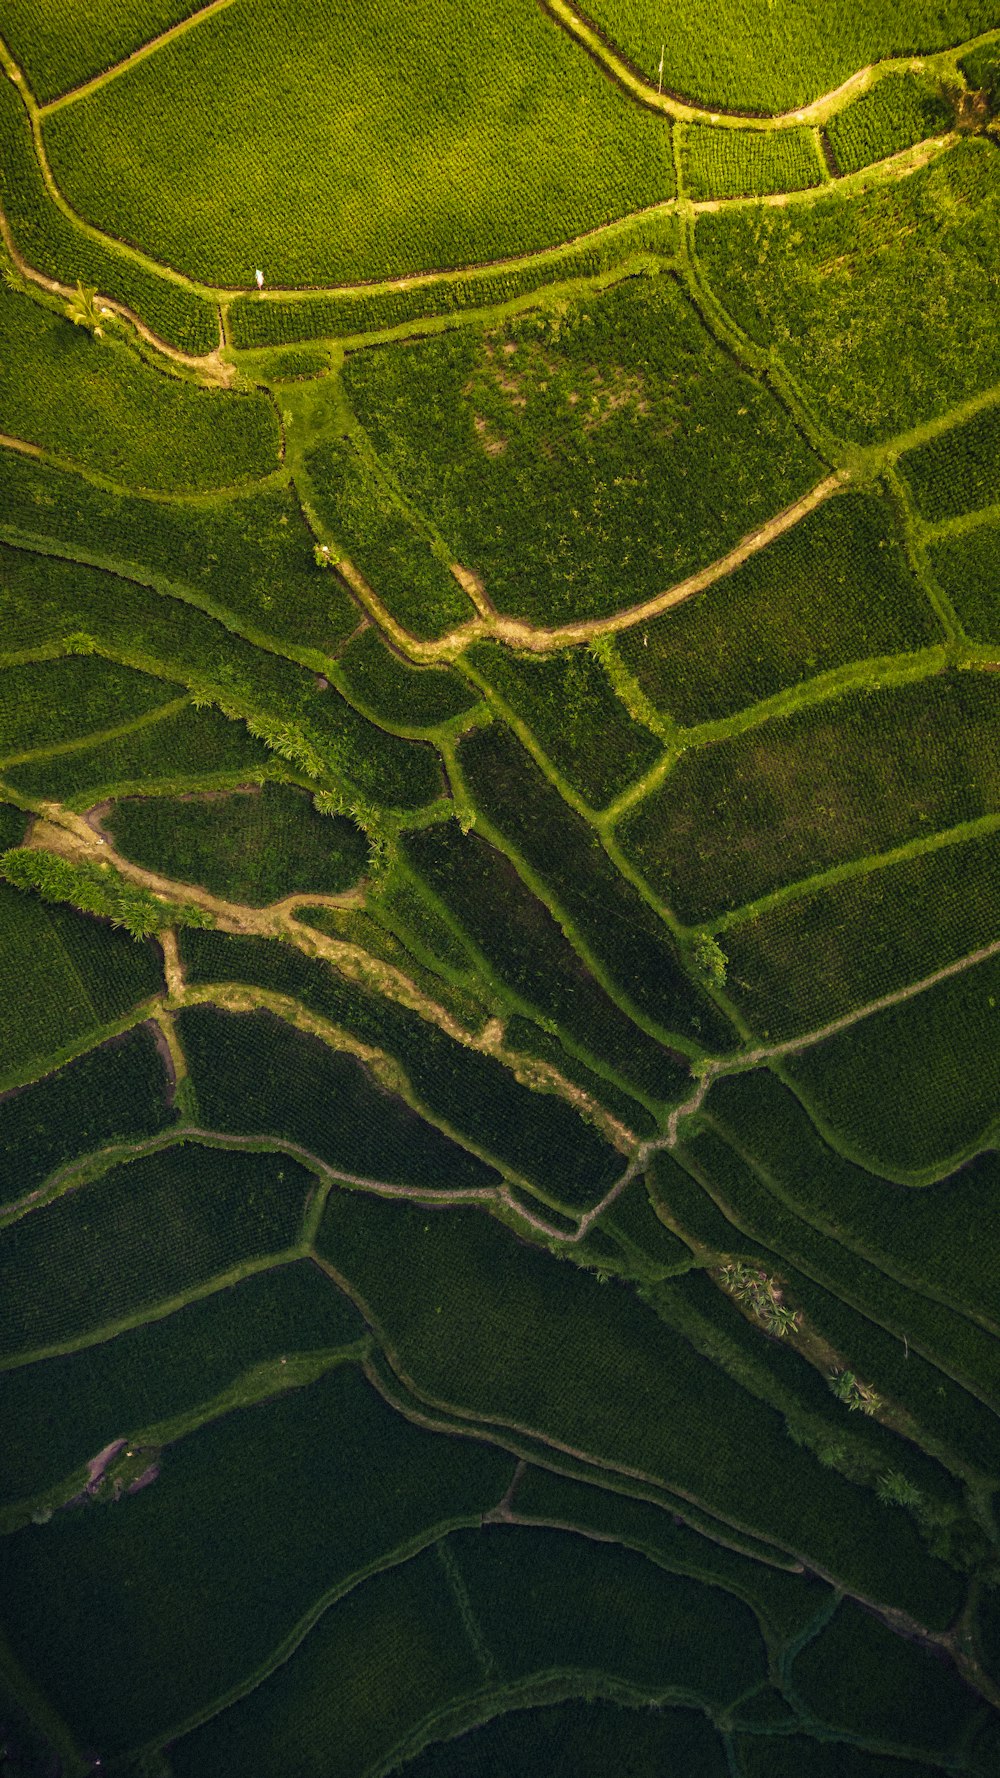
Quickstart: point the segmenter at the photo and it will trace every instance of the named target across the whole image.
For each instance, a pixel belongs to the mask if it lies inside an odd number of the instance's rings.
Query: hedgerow
[[[45,185],[35,151],[28,119],[15,88],[5,82],[0,88],[0,199],[19,254],[31,269],[70,285],[79,281],[96,287],[101,296],[113,299],[131,309],[161,341],[190,354],[207,354],[219,347],[219,315],[215,304],[175,281],[158,275],[79,227],[56,204]]]
[[[760,345],[774,350],[803,385],[813,408],[839,436],[866,444],[879,442],[938,416],[997,380],[991,321],[1000,257],[994,148],[985,141],[964,140],[910,176],[853,195],[835,190],[802,207],[731,208],[697,218],[697,250],[714,290],[734,316]]]
[[[340,1366],[314,1383],[213,1422],[164,1451],[159,1479],[116,1511],[58,1513],[41,1536],[30,1526],[8,1541],[4,1554],[6,1594],[21,1653],[80,1738],[114,1753],[164,1735],[264,1666],[326,1595],[456,1523],[476,1523],[504,1491],[512,1462],[479,1442],[441,1438],[411,1425],[380,1402],[354,1366]],[[346,1694],[362,1650],[347,1640],[335,1693],[324,1683],[320,1708],[335,1696],[338,1727],[346,1740]],[[304,1645],[304,1653],[346,1607],[357,1633],[356,1602],[369,1591],[364,1585],[324,1615]],[[459,1648],[445,1646],[440,1607],[433,1638],[442,1669],[463,1671]],[[382,1683],[392,1698],[403,1691],[406,1663],[393,1660]],[[50,1636],[39,1636],[42,1595],[54,1620]],[[251,1697],[279,1686],[301,1653]],[[425,1558],[440,1577],[447,1607],[447,1585],[435,1552]],[[413,1575],[415,1564],[404,1562],[389,1574]],[[249,1766],[262,1771],[263,1739]],[[191,1538],[192,1514],[203,1530]],[[466,1634],[456,1610],[456,1637]]]
[[[173,1122],[173,1112],[167,1107],[165,1067],[150,1026],[145,1025],[107,1042],[35,1083],[0,1096],[0,1178],[5,1206],[27,1194],[76,1155],[89,1153],[112,1141],[137,1139],[155,1134]]]
[[[786,0],[782,8],[763,10],[731,0],[710,0],[696,13],[671,18],[665,42],[660,13],[648,0],[589,0],[587,10],[655,84],[662,50],[664,88],[713,107],[769,113],[794,109],[837,87],[858,68],[890,57],[932,52],[962,42],[996,25],[995,13],[987,0],[869,0],[837,0],[820,12],[807,0]]]
[[[5,524],[15,532],[59,543],[135,573],[137,579],[163,592],[191,596],[280,644],[314,648],[330,655],[357,628],[360,612],[342,582],[334,575],[317,572],[310,535],[293,492],[272,487],[215,502],[175,504],[100,489],[80,477],[10,451],[0,451],[0,488]],[[182,615],[194,635],[218,634],[189,608]],[[104,624],[125,610],[120,590]]]
[[[21,1218],[0,1234],[0,1274],[3,1278],[0,1347],[5,1353],[22,1352],[73,1339],[224,1275],[245,1260],[288,1250],[298,1241],[304,1208],[314,1184],[313,1176],[288,1156],[245,1153],[185,1144],[120,1165]],[[47,1288],[56,1267],[59,1290]]]
[[[336,893],[350,888],[364,871],[368,849],[364,836],[354,824],[340,816],[320,816],[307,792],[288,785],[266,782],[255,790],[180,798],[157,797],[120,800],[104,821],[120,853],[141,865],[182,882],[197,883],[230,900],[261,906],[299,892]]]
[[[364,1335],[366,1325],[352,1303],[306,1260],[252,1275],[169,1314],[72,1353],[23,1366],[0,1376],[6,1436],[0,1459],[0,1491],[4,1504],[28,1498],[65,1480],[75,1468],[120,1435],[153,1427],[221,1394],[254,1367],[285,1355],[347,1345]],[[289,1182],[300,1176],[300,1169],[290,1161],[281,1163]]]
[[[808,129],[784,129],[772,132],[744,131],[693,124],[685,130],[682,140],[682,168],[686,195],[694,199],[744,197],[807,188],[819,184],[824,176],[813,133]]]
[[[645,1017],[709,1045],[727,1047],[732,1041],[723,1018],[683,971],[667,928],[616,870],[593,829],[569,809],[509,732],[496,724],[462,741],[458,756],[473,804],[506,843],[518,852],[557,906],[559,923],[569,922],[617,989]]]
[[[890,156],[916,143],[945,132],[954,125],[955,109],[938,87],[909,73],[887,75],[844,110],[835,114],[825,127],[840,171],[849,173]]]
[[[945,432],[905,454],[901,461],[901,467],[923,517],[932,524],[1000,503],[1000,407],[990,407],[963,426]]]
[[[991,834],[910,858],[784,901],[726,929],[722,938],[730,961],[728,992],[754,1029],[764,1038],[778,1040],[819,1028],[839,1016],[922,978],[991,942],[1000,928],[1000,837]]]
[[[398,1061],[417,1096],[427,1109],[501,1168],[510,1167],[572,1208],[585,1207],[598,1200],[622,1170],[620,1157],[563,1100],[523,1087],[496,1058],[468,1048],[423,1018],[383,996],[353,985],[332,968],[275,943],[219,937],[184,944],[192,979],[244,980],[294,997],[325,1018]]]
[[[771,721],[730,739],[684,753],[663,784],[626,815],[619,832],[625,852],[684,921],[701,920],[824,869],[981,816],[1000,808],[1000,757],[997,716],[1000,688],[988,673],[946,673],[894,688],[854,692]]]
[[[418,1117],[399,1098],[385,1093],[353,1055],[333,1051],[318,1039],[296,1031],[267,1012],[240,1015],[196,1007],[182,1010],[176,1017],[205,1126],[235,1133],[273,1134],[299,1144],[333,1166],[361,1176],[436,1189],[480,1188],[499,1183],[493,1171]]]
[[[603,808],[654,763],[662,753],[662,741],[632,719],[622,702],[617,698],[595,653],[578,648],[552,656],[518,654],[497,643],[474,644],[465,657],[477,676],[498,692],[517,718],[521,718],[563,777],[595,808]]]
[[[932,644],[941,638],[931,607],[904,559],[886,502],[851,493],[826,502],[723,580],[657,618],[621,631],[613,645],[653,706],[686,725],[719,719],[790,688],[811,676],[860,660],[880,657]]]
[[[769,393],[733,363],[709,337],[672,275],[633,278],[602,295],[592,292],[548,315],[527,315],[498,329],[469,328],[402,347],[373,348],[350,355],[343,374],[346,393],[388,472],[435,524],[458,562],[478,574],[492,603],[502,612],[540,623],[604,615],[652,596],[714,558],[819,481],[822,466]]]
[[[131,487],[160,492],[190,491],[231,485],[264,476],[278,465],[279,435],[276,413],[264,395],[202,387],[144,362],[126,342],[109,334],[99,340],[0,278],[0,430]],[[59,377],[52,376],[53,361],[59,364]]]
[[[672,196],[672,167],[668,124],[644,108],[623,103],[613,84],[542,15],[511,0],[409,8],[403,18],[386,0],[359,10],[355,0],[269,0],[210,18],[92,95],[44,119],[44,138],[56,178],[71,204],[92,223],[209,284],[248,288],[259,264],[271,286],[339,284],[488,261],[543,248]],[[286,62],[290,43],[309,66],[290,79]],[[140,161],[129,150],[140,126],[145,146]],[[337,71],[318,84],[310,71],[319,65]],[[200,143],[195,170],[184,144]]]
[[[524,883],[504,855],[474,834],[463,835],[453,822],[408,832],[401,841],[407,860],[441,900],[482,955],[491,973],[544,1021],[595,1060],[610,1067],[622,1081],[659,1105],[673,1096],[683,1077],[676,1060],[629,1020],[587,970],[551,914]]]
[[[939,984],[914,999],[869,1017],[842,1037],[834,1037],[794,1058],[788,1071],[803,1096],[840,1140],[886,1177],[937,1172],[966,1151],[986,1145],[995,1137],[1000,1076],[998,1039],[1000,967],[995,957]]]
[[[421,321],[463,316],[466,312],[499,306],[544,290],[543,305],[551,304],[553,285],[604,276],[634,259],[672,258],[677,248],[677,223],[675,215],[654,213],[624,221],[558,250],[518,263],[489,267],[433,281],[371,289],[366,287],[327,294],[261,302],[253,297],[237,297],[228,310],[228,331],[235,347],[254,347],[321,338],[353,339]]]

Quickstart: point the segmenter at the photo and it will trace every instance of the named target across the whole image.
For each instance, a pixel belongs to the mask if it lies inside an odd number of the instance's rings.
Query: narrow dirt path
[[[887,74],[912,70],[914,63],[948,63],[979,44],[996,40],[1000,33],[991,30],[956,46],[920,56],[914,54],[890,56],[857,69],[838,85],[798,108],[779,113],[765,114],[707,105],[654,85],[605,34],[581,15],[570,0],[541,0],[541,4],[574,40],[606,71],[611,79],[638,102],[675,120],[713,125],[720,128],[771,132],[787,128],[822,125]]]
[[[398,623],[357,568],[346,557],[337,563],[338,570],[378,625],[410,659],[420,664],[457,658],[471,643],[488,637],[517,650],[540,653],[618,633],[656,617],[734,573],[744,563],[817,509],[822,503],[851,486],[851,473],[847,468],[835,470],[796,501],[738,542],[727,554],[651,598],[608,616],[563,625],[537,626],[493,612],[477,617],[432,641],[420,641]]]
[[[219,317],[219,346],[212,353],[200,355],[188,354],[169,344],[152,331],[135,311],[120,301],[101,293],[101,305],[111,310],[131,325],[139,336],[169,361],[198,372],[203,380],[224,387],[231,386],[235,376],[235,367],[221,358],[221,350],[225,342]],[[0,206],[0,237],[9,256],[19,274],[28,281],[66,301],[75,296],[75,288],[48,276],[31,266],[20,252],[4,210]],[[3,443],[11,443],[14,448],[29,449],[18,441],[4,439]],[[87,232],[81,220],[71,215],[70,220]],[[155,270],[164,277],[168,276],[166,268],[156,265]],[[106,245],[113,247],[119,246],[109,238]]]
[[[776,1044],[763,1046],[741,1053],[738,1058],[727,1058],[708,1064],[714,1075],[738,1071],[800,1052],[821,1043],[860,1022],[892,1007],[901,1004],[966,971],[1000,954],[1000,938],[919,980],[908,984],[832,1021],[822,1028]]]
[[[349,980],[408,1009],[465,1047],[496,1058],[531,1090],[553,1093],[593,1122],[611,1145],[627,1155],[636,1141],[635,1133],[609,1110],[551,1064],[507,1047],[497,1020],[485,1019],[480,1030],[470,1030],[401,970],[366,951],[363,947],[325,935],[295,919],[294,908],[303,903],[334,908],[357,908],[364,905],[364,888],[354,888],[341,894],[289,896],[260,910],[222,899],[196,885],[178,882],[126,860],[87,818],[56,803],[42,803],[24,843],[29,848],[52,851],[72,862],[111,865],[121,876],[174,905],[191,905],[208,914],[217,928],[232,935],[287,940],[305,955],[328,963]],[[184,985],[175,935],[170,934],[164,947],[168,979],[179,990],[170,996],[173,1004],[187,1004],[205,995]],[[399,1071],[394,1059],[344,1033],[339,1033],[337,1047],[350,1049],[366,1060]],[[214,985],[216,999],[224,985],[234,995],[253,996],[263,1005],[267,992],[238,984]],[[303,1018],[319,1036],[336,1028],[299,1007]],[[272,995],[271,1000],[288,1000],[289,1006],[300,1006],[288,997]]]

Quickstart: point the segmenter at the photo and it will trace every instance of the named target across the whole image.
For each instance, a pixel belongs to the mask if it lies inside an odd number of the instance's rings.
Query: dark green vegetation
[[[0,1029],[0,1078],[9,1084],[44,1062],[52,1063],[70,1048],[80,1048],[162,990],[162,971],[151,944],[136,945],[123,933],[63,906],[48,906],[2,882],[0,886],[0,966],[4,979],[13,983],[31,974],[35,983],[33,995],[9,995]]]
[[[995,0],[709,0],[700,8],[576,0],[221,0],[196,10],[183,0],[0,3],[0,1190],[0,1767],[13,1778],[534,1778],[994,1778],[1000,1761],[1000,1351],[995,1230],[1000,1174],[1000,507],[997,332],[1000,16]]]
[[[350,888],[364,871],[367,851],[363,834],[347,819],[319,815],[306,792],[284,784],[268,783],[229,793],[212,792],[188,797],[133,799],[115,804],[103,822],[121,854],[154,871],[199,884],[227,899],[258,906],[302,892],[335,893]]]
[[[934,676],[889,690],[871,689],[814,705],[683,755],[664,782],[621,825],[625,851],[683,919],[701,920],[754,900],[786,884],[873,853],[883,853],[924,835],[1000,813],[1000,684],[991,673],[962,672]]]
[[[623,631],[613,644],[644,695],[663,716],[686,726],[720,719],[789,690],[816,674],[834,671],[858,660],[877,659],[934,644],[942,638],[928,601],[910,571],[900,548],[889,503],[849,493],[825,504],[725,580],[662,616]]]

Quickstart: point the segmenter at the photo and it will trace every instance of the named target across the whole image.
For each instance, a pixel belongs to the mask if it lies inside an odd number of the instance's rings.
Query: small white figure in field
[[[662,82],[664,61],[665,43],[661,45],[661,52],[658,70],[658,94],[662,95]]]
[[[259,267],[255,271],[255,280],[258,289],[262,289],[264,284],[264,276],[263,272]]]

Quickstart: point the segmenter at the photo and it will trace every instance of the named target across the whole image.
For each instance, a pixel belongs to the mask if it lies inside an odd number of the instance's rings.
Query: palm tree
[[[84,327],[95,337],[103,337],[102,318],[107,311],[100,306],[97,299],[97,287],[86,286],[78,280],[75,294],[67,300],[65,311],[67,318],[76,325]]]

